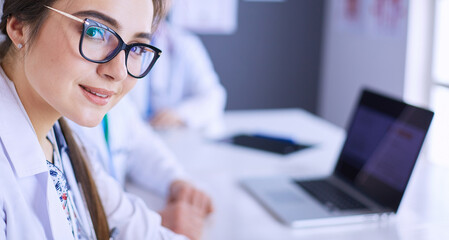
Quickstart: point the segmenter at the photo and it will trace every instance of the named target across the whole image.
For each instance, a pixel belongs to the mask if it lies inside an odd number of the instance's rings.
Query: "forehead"
[[[58,9],[72,14],[77,12],[86,11],[97,11],[115,20],[119,24],[119,29],[112,28],[120,34],[125,41],[127,40],[137,33],[150,33],[152,24],[153,14],[153,7],[152,0],[59,0],[52,6]],[[110,24],[104,23],[108,25]]]

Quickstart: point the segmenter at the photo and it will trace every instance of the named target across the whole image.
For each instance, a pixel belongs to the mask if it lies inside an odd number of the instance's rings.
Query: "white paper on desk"
[[[196,33],[203,34],[231,34],[235,32],[237,28],[237,18],[238,0],[177,0],[173,6],[170,17],[173,24],[186,28]]]

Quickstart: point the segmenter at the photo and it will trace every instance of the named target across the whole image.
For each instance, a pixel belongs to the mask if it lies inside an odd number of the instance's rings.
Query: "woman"
[[[105,113],[121,99],[134,85],[138,79],[146,75],[160,54],[160,50],[149,45],[154,19],[160,19],[163,11],[163,0],[5,0],[0,27],[6,38],[0,47],[1,68],[0,77],[0,239],[108,239],[115,236],[128,239],[151,239],[182,238],[161,227],[158,215],[147,210],[141,201],[123,193],[118,185],[96,166],[92,165],[92,175],[82,153],[61,115],[83,126],[94,126],[100,123]]]

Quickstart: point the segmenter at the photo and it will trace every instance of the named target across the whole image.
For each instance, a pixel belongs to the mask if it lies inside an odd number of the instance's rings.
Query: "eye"
[[[91,38],[94,39],[100,40],[104,40],[104,38],[105,30],[101,28],[95,27],[91,27],[86,30],[86,35]]]
[[[131,48],[130,51],[131,52],[135,54],[135,55],[139,55],[139,56],[143,54],[145,52],[145,48],[142,46],[135,46]]]

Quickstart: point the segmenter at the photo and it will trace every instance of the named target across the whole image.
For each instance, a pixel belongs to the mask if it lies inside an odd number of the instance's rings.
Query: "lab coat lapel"
[[[16,173],[20,177],[24,177],[47,171],[47,167],[45,163],[45,156],[40,146],[36,135],[29,119],[15,91],[14,84],[4,77],[0,81],[0,95],[2,95],[2,101],[0,101],[0,107],[2,114],[2,118],[0,118],[0,136],[3,143],[10,158],[17,161],[11,161],[12,164]]]
[[[8,80],[2,70],[0,70],[0,94],[3,98],[0,102],[0,108],[2,115],[0,119],[0,139],[5,147],[5,151],[18,177],[18,181],[24,191],[24,196],[32,196],[33,192],[27,192],[27,190],[39,191],[39,189],[46,190],[46,202],[52,234],[55,239],[74,239],[72,234],[60,201],[53,183],[48,173],[48,169],[46,165],[46,159],[37,139],[34,129],[25,111],[15,90],[13,83]],[[43,213],[42,209],[35,209],[41,207],[45,204],[38,201],[29,205],[34,208],[33,211]],[[40,221],[44,224],[48,221],[45,214],[38,214]],[[33,177],[37,178],[36,182],[28,180]]]

